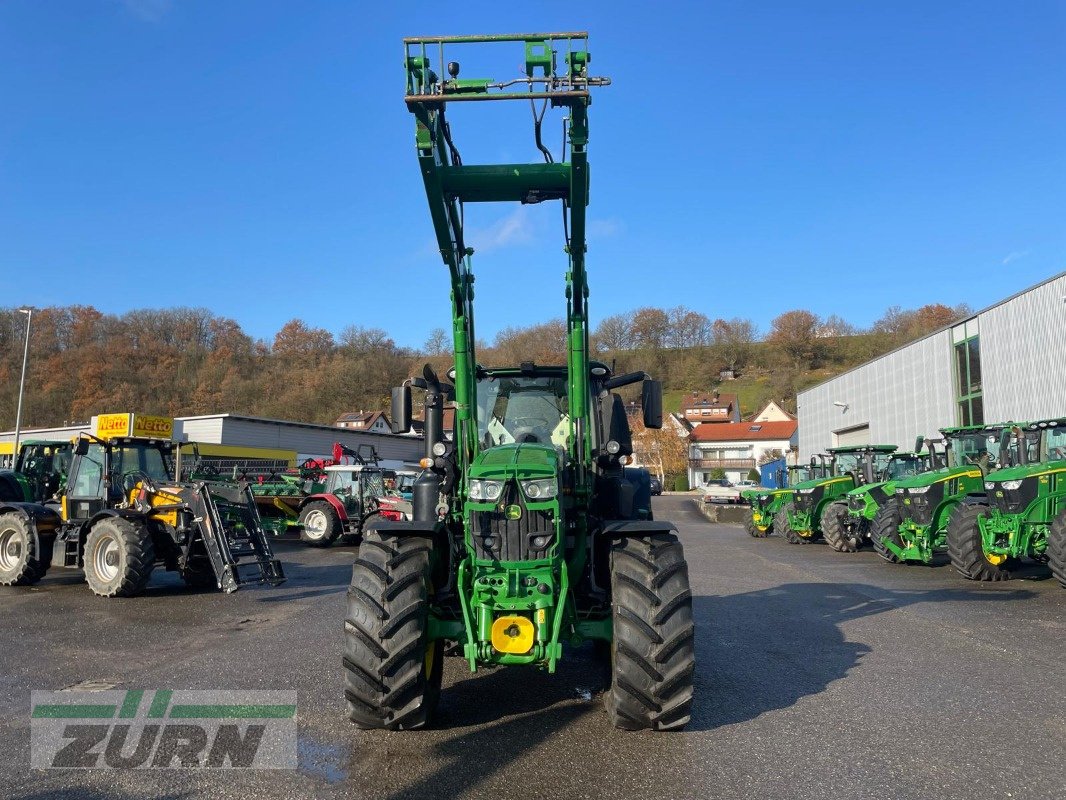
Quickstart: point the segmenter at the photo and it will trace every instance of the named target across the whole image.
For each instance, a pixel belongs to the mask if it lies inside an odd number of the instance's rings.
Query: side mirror
[[[74,446],[74,455],[83,456],[87,455],[89,448],[89,440],[82,437],[76,439]]]
[[[655,380],[643,380],[642,389],[643,422],[645,427],[651,429],[661,429],[663,424],[662,401],[662,382]]]
[[[392,388],[391,409],[391,429],[394,434],[406,433],[411,430],[412,398],[411,389],[409,385]]]
[[[925,442],[925,436],[920,435],[915,439],[914,454],[920,454]]]

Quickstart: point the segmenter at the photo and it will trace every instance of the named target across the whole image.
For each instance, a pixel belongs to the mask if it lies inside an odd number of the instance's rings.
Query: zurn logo
[[[297,764],[296,691],[270,691],[113,690],[107,691],[31,691],[31,768],[40,769],[295,769]]]

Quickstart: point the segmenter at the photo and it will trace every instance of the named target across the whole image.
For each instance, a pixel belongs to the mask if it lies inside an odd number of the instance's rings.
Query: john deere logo
[[[509,520],[516,520],[520,519],[522,515],[521,506],[514,504],[507,506],[505,510],[506,518]]]

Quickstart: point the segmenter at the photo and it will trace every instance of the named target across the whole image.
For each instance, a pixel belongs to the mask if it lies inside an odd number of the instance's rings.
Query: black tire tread
[[[884,538],[892,538],[896,542],[903,543],[899,536],[898,528],[902,521],[898,501],[893,497],[886,500],[879,509],[871,525],[870,537],[875,552],[886,562],[896,564],[902,563],[902,559],[884,546]]]
[[[1066,588],[1066,511],[1062,511],[1052,522],[1049,533],[1046,554],[1048,558],[1048,564],[1054,577],[1062,587]]]
[[[614,727],[629,730],[650,729],[660,731],[682,730],[691,718],[695,656],[691,593],[687,568],[682,547],[673,534],[661,533],[639,538],[622,538],[612,545],[611,557],[613,628],[611,682],[604,695],[604,704]]]
[[[103,597],[132,597],[144,593],[155,565],[155,548],[150,532],[143,522],[116,516],[100,519],[92,528],[86,538],[83,571],[87,583],[95,595]],[[110,586],[94,581],[95,575],[90,568],[90,559],[97,539],[109,528],[116,534],[124,553],[124,569],[118,581]]]
[[[35,584],[41,580],[50,566],[50,557],[40,552],[28,555],[11,573],[6,574],[0,573],[0,585],[13,586],[26,586]],[[8,512],[0,516],[0,531],[8,525],[16,526],[22,530],[27,544],[32,546],[35,539],[30,527],[32,523],[24,515],[14,512]],[[44,550],[44,544],[39,534],[37,538],[39,549]]]
[[[423,727],[430,722],[439,697],[442,668],[443,643],[438,641],[429,677],[425,673],[426,633],[429,608],[430,558],[431,548],[427,540],[416,536],[390,536],[368,528],[354,568],[347,599],[344,646],[345,693],[350,720],[359,727],[367,729],[409,730]]]
[[[947,537],[948,553],[953,567],[966,579],[980,581],[997,581],[1008,580],[1011,574],[1007,564],[997,565],[989,563],[984,554],[978,522],[978,518],[987,509],[986,505],[974,503],[959,503],[951,513],[947,527]]]
[[[330,520],[330,524],[325,537],[318,539],[308,537],[304,528],[300,528],[300,541],[311,547],[330,547],[343,531],[343,526],[334,508],[327,500],[317,500],[309,503],[301,510],[299,521],[302,525],[307,514],[316,509],[323,511]]]
[[[856,552],[857,546],[847,534],[843,527],[843,519],[848,513],[848,507],[846,501],[838,500],[827,504],[823,510],[820,523],[821,533],[827,544],[834,550],[838,552]]]

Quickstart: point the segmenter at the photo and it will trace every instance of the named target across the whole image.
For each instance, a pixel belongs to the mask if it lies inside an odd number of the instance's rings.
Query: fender
[[[348,515],[344,506],[336,496],[329,494],[315,494],[303,499],[300,504],[298,510],[302,511],[305,506],[311,502],[316,501],[323,500],[329,503],[333,507],[342,523],[349,521]]]
[[[638,520],[609,520],[604,523],[601,533],[611,538],[632,537],[642,537],[662,533],[672,533],[676,534],[678,530],[672,522],[666,521]]]
[[[375,525],[374,529],[383,533],[400,536],[405,535],[430,536],[442,529],[442,523],[435,521],[420,521],[416,520],[404,521],[392,521],[382,520]]]

